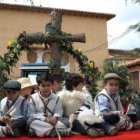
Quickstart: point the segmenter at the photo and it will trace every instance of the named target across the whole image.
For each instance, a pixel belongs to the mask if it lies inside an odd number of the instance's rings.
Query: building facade
[[[116,16],[112,14],[99,13],[89,12],[76,11],[74,10],[69,10],[61,9],[63,13],[62,25],[61,30],[67,33],[76,34],[85,33],[86,37],[86,43],[74,43],[73,47],[78,48],[80,48],[84,54],[86,54],[89,59],[94,61],[97,67],[101,68],[103,64],[104,59],[109,57],[108,56],[108,47],[106,46],[101,47],[99,46],[107,42],[107,21]],[[21,33],[25,30],[27,34],[32,33],[41,32],[45,33],[45,29],[47,24],[50,23],[51,19],[50,14],[53,9],[52,8],[34,7],[19,5],[1,4],[0,11],[0,54],[3,58],[4,53],[8,52],[7,51],[7,47],[8,41],[15,41],[15,40],[19,35]],[[19,78],[20,74],[20,72],[19,68],[20,68],[22,63],[24,63],[29,59],[31,62],[36,63],[41,63],[46,62],[50,59],[49,50],[45,50],[43,46],[31,46],[35,51],[34,55],[28,54],[26,53],[28,52],[23,52],[18,63],[17,62],[17,67],[13,68],[13,73],[11,73],[11,79],[15,79]],[[78,72],[78,66],[71,56],[67,55],[61,60],[63,61],[67,68],[67,71],[74,72]]]
[[[126,63],[127,68],[130,75],[130,80],[133,87],[134,88],[139,92],[140,92],[140,58],[138,59],[136,59],[132,61],[130,61]]]
[[[133,50],[121,50],[109,49],[109,57],[113,62],[116,58],[118,60],[120,65],[126,65],[127,67],[128,72],[129,74],[129,78],[131,85],[136,91],[140,91],[140,61],[139,57],[140,57],[139,53]]]

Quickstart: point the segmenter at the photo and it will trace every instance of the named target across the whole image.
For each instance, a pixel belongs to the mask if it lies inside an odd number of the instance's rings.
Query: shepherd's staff
[[[56,132],[59,140],[61,140],[61,137],[59,132],[56,126],[54,126]]]

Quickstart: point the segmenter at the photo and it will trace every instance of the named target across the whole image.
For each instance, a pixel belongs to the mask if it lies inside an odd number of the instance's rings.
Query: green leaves
[[[25,36],[22,34],[21,33],[15,42],[11,42],[12,45],[8,46],[8,53],[5,54],[3,59],[1,56],[0,65],[1,75],[0,73],[1,80],[1,84],[0,88],[2,88],[3,84],[7,78],[6,78],[8,73],[9,75],[14,65],[15,67],[18,60],[19,55],[20,56],[22,51],[31,51],[31,48],[30,50],[29,45],[36,44],[45,44],[49,42],[46,42],[46,37],[47,39],[50,35],[51,36],[55,39],[55,42],[59,43],[60,49],[62,53],[68,53],[72,55],[74,59],[78,62],[79,66],[79,70],[80,72],[83,76],[84,77],[88,78],[88,80],[92,83],[91,88],[91,92],[94,97],[97,91],[96,87],[97,87],[96,83],[100,75],[100,71],[99,73],[97,66],[96,68],[95,65],[93,65],[91,68],[90,63],[92,62],[89,62],[87,56],[83,54],[81,49],[78,49],[74,48],[73,43],[70,39],[66,40],[65,39],[65,38],[69,38],[71,35],[72,34],[68,34],[57,29],[53,26],[51,26],[51,31],[46,34],[48,35],[42,37],[39,41],[38,39],[34,40],[30,39],[30,42],[28,39],[28,44],[27,44]],[[53,73],[54,69],[56,69],[60,67],[60,64],[56,64],[52,61],[48,63],[49,71],[49,73]],[[56,34],[57,33],[59,33],[59,35],[63,36],[61,40],[59,38]],[[93,62],[92,60],[93,64],[95,64],[94,62]]]
[[[104,65],[103,67],[104,71],[102,75],[102,79],[107,73],[115,73],[119,75],[121,78],[122,76],[123,81],[119,83],[121,84],[120,85],[119,94],[120,94],[122,103],[125,104],[129,102],[130,104],[131,102],[134,103],[138,102],[136,103],[140,104],[140,100],[139,99],[135,99],[135,102],[134,99],[130,98],[132,95],[136,90],[133,88],[131,86],[129,79],[129,74],[127,70],[127,67],[124,65],[119,65],[119,61],[118,59],[111,61],[113,60],[107,59],[104,61]],[[129,97],[129,101],[128,99]],[[137,100],[139,101],[136,101]]]

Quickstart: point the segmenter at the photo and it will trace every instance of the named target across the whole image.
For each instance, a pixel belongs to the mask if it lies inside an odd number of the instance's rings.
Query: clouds
[[[118,1],[112,0],[115,2],[113,3],[114,9],[115,14],[116,12],[116,17],[109,21],[108,24],[108,34],[112,36],[112,38],[108,37],[108,39],[109,41],[125,32],[127,28],[131,25],[134,25],[140,22],[140,5],[137,4],[127,3],[127,6],[124,1],[123,3],[122,0],[116,0]],[[135,31],[131,31],[130,33],[123,37],[121,39],[110,45],[109,44],[109,48],[118,49],[133,49],[137,47],[140,47],[140,33],[136,33]]]

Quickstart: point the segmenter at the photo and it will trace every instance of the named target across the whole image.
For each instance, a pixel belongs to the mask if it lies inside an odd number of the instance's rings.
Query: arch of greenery
[[[51,30],[51,31],[46,33],[46,35],[42,35],[42,37],[38,39],[32,41],[31,39],[29,44],[29,42],[27,42],[25,35],[24,37],[25,32],[19,35],[19,36],[15,42],[9,42],[7,47],[8,51],[8,52],[4,54],[4,57],[0,56],[0,72],[1,70],[0,77],[0,89],[2,89],[3,83],[8,80],[7,75],[12,71],[12,67],[16,66],[17,61],[19,61],[19,56],[21,55],[22,51],[29,51],[31,50],[29,46],[35,44],[41,44],[50,45],[50,42],[45,40],[48,40],[48,38],[53,37],[54,41],[55,42],[59,43],[61,53],[68,53],[73,56],[74,59],[78,62],[79,66],[79,70],[81,74],[82,75],[91,82],[91,93],[93,93],[93,96],[96,92],[96,83],[98,78],[100,74],[97,67],[95,67],[95,63],[92,61],[88,61],[88,60],[87,56],[82,53],[81,49],[75,49],[71,40],[63,41],[59,39],[58,38],[55,34],[56,30],[58,33],[58,30],[54,27],[52,25]],[[58,67],[52,62],[50,62],[48,66],[49,66],[50,70],[54,69],[54,68]],[[61,31],[59,31],[60,35],[64,36],[63,37],[67,36],[71,36],[72,35]],[[51,73],[53,71],[49,72]]]

